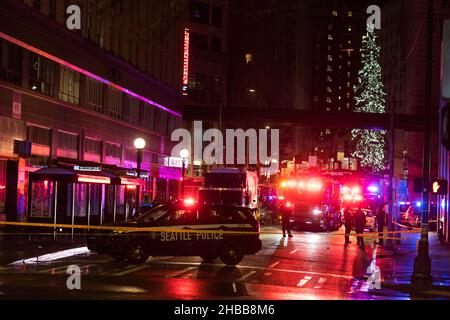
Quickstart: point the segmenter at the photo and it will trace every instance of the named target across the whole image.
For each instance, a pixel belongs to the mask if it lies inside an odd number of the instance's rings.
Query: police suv
[[[118,261],[128,261],[132,263],[143,263],[151,256],[199,256],[206,262],[210,262],[219,257],[224,264],[235,265],[242,261],[244,255],[257,253],[263,247],[259,235],[260,225],[248,208],[229,206],[216,206],[212,205],[190,206],[175,204],[165,204],[153,208],[134,220],[113,224],[112,227],[127,227],[106,231],[102,230],[92,231],[88,237],[88,248],[92,251],[109,254]],[[135,231],[131,228],[140,228]]]

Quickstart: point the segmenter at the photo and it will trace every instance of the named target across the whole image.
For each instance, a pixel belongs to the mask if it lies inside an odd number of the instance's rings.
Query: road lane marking
[[[237,281],[242,281],[250,277],[256,273],[256,271],[251,271],[241,277],[240,279],[236,280]]]
[[[294,250],[289,253],[292,254],[293,254],[297,252],[299,250],[297,249]]]
[[[321,289],[326,282],[327,280],[327,278],[325,278],[321,277],[318,282],[314,287],[314,289]]]
[[[197,267],[188,267],[184,269],[171,274],[172,275],[167,276],[167,278],[174,278],[179,276],[190,271],[197,269]]]
[[[282,269],[262,267],[253,266],[237,265],[238,268],[243,269],[265,270],[266,272],[269,268],[272,271],[285,272],[289,273],[304,274],[323,276],[338,278],[349,279],[354,279],[354,277],[352,276],[341,275],[335,274],[315,272],[299,270]],[[155,262],[155,264],[181,265],[195,265],[199,266],[202,265],[217,266],[217,264],[211,263],[186,262],[180,262]]]
[[[67,268],[71,265],[66,265],[64,266],[49,268],[42,270],[38,271],[38,273],[48,273],[61,274],[66,272],[62,270],[67,270]],[[84,269],[87,269],[93,266],[95,266],[95,264],[89,264],[87,265],[83,265],[79,266],[81,271]]]
[[[132,268],[128,268],[128,269],[121,272],[115,273],[111,275],[113,276],[121,276],[125,275],[141,270],[145,269],[150,267],[150,265],[139,265],[141,266],[136,266]]]
[[[298,282],[297,287],[302,287],[312,279],[312,277],[310,276],[304,276],[304,278]]]
[[[232,283],[234,293],[238,292],[237,291],[236,285],[234,281],[233,284]]]
[[[279,264],[280,264],[280,261],[276,261],[278,262],[275,262],[269,265],[268,268],[273,268]]]

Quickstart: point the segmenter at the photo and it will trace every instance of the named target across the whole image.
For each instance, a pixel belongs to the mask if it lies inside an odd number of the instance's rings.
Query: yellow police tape
[[[0,221],[0,225],[24,226],[31,227],[48,227],[58,229],[56,228],[95,230],[109,230],[119,232],[162,232],[185,233],[212,233],[233,234],[258,234],[258,232],[252,231],[238,231],[222,230],[188,229],[190,228],[181,229],[154,227],[134,227],[112,226],[102,226],[67,224],[38,223],[32,222],[14,222]],[[406,238],[393,237],[394,234],[413,233],[419,233],[419,230],[401,230],[399,231],[376,232],[357,234],[350,234],[350,236],[365,237],[375,239],[388,239],[397,240],[408,239]],[[45,233],[26,232],[22,233],[0,233],[4,235],[20,234],[25,235],[25,234],[42,235],[52,235],[55,233]],[[262,231],[261,234],[278,234],[281,232]],[[346,233],[333,233],[332,235],[339,235],[344,236]],[[110,235],[127,235],[124,233],[115,233]],[[392,236],[380,236],[380,234],[392,234]],[[59,235],[63,235],[63,233],[56,233]],[[72,235],[72,233],[67,233],[68,235]],[[102,236],[109,234],[101,234]]]

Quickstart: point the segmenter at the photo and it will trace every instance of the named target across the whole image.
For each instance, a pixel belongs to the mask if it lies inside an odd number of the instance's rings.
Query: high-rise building
[[[56,0],[24,1],[4,0],[0,7],[0,219],[15,220],[38,219],[42,221],[75,222],[96,224],[126,218],[135,213],[137,188],[136,174],[137,154],[132,142],[139,136],[147,141],[143,151],[141,176],[145,183],[139,187],[141,192],[161,201],[178,196],[180,170],[167,161],[171,151],[170,132],[181,124],[182,102],[183,34],[187,10],[186,1],[132,0],[124,1]],[[69,30],[65,21],[78,10],[65,12],[71,4],[80,9],[81,29]]]

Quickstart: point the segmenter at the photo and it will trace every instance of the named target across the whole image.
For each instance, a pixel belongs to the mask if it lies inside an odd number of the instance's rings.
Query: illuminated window
[[[352,31],[352,26],[349,25],[348,27],[348,31]]]
[[[333,61],[332,57],[330,56],[332,55],[328,55],[327,58],[328,61]]]
[[[341,96],[338,96],[338,100],[341,100]]]
[[[350,88],[351,84],[350,86],[350,82],[347,82],[347,88]]]
[[[328,35],[328,40],[333,40],[333,36],[332,38],[331,34]]]
[[[352,44],[351,40],[348,40],[348,42],[347,42],[350,46]]]
[[[327,82],[332,82],[332,80],[330,76],[327,76]]]
[[[327,72],[332,72],[333,71],[331,66],[329,64],[327,67]]]
[[[347,72],[347,77],[350,77],[351,75],[351,73],[349,72]]]
[[[250,53],[246,53],[245,56],[246,63],[248,64],[253,62],[253,54]]]
[[[329,97],[327,97],[326,100],[327,103],[332,103],[332,99]]]
[[[327,106],[326,111],[331,111],[331,108],[328,107]]]
[[[327,51],[331,51],[332,46],[331,48],[330,44],[327,49],[329,50]]]
[[[327,92],[331,93],[332,91],[331,87],[328,86],[327,88]]]
[[[347,63],[347,66],[351,67],[349,66],[351,66],[351,62],[349,60]]]
[[[314,102],[318,102],[319,100],[318,96],[314,96]]]
[[[337,16],[338,15],[337,11],[333,10],[332,13],[333,16]]]
[[[348,11],[347,15],[348,13],[348,17],[352,17],[353,15],[352,16],[352,11]]]
[[[348,103],[346,103],[347,110],[348,109],[350,108],[350,104]]]
[[[346,95],[348,99],[349,97],[350,99],[350,93],[348,91]]]

